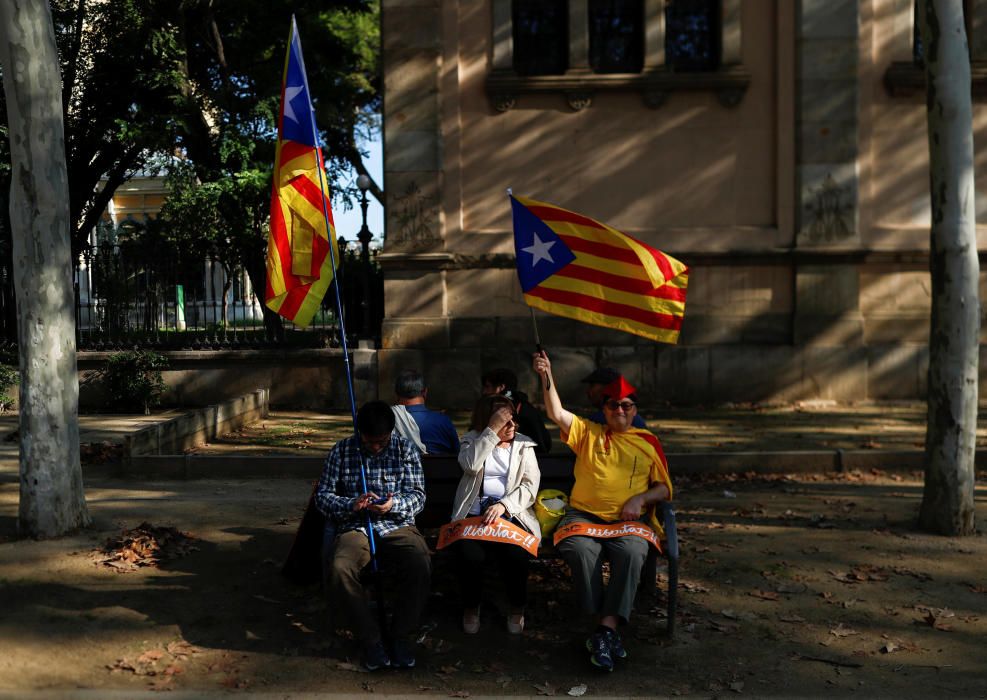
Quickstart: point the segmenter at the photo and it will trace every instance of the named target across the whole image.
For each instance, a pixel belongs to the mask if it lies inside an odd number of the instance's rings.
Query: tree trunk
[[[975,230],[974,173],[970,66],[962,3],[952,0],[920,0],[919,8],[928,90],[927,100],[932,222],[930,248],[932,299],[928,385],[928,418],[925,457],[925,484],[918,525],[928,531],[948,535],[974,534],[974,469],[978,399],[978,368],[980,309],[978,294],[979,266]]]
[[[12,172],[10,207],[20,358],[20,501],[18,527],[21,534],[37,538],[58,536],[90,523],[84,496],[79,452],[78,393],[70,240],[69,197],[65,157],[60,81],[53,26],[48,3],[35,0],[3,0],[0,4],[0,52],[7,103]]]

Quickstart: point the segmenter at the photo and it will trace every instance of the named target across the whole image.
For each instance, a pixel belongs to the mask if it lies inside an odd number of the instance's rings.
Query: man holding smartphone
[[[414,636],[430,586],[430,554],[424,539],[415,526],[415,516],[423,509],[425,501],[424,476],[417,448],[394,432],[395,419],[389,405],[381,401],[370,401],[359,409],[357,416],[357,435],[341,440],[330,450],[315,496],[317,508],[336,526],[335,546],[329,571],[329,591],[339,610],[344,611],[352,630],[364,648],[364,665],[371,671],[388,666],[410,668],[415,665]],[[383,634],[368,607],[360,574],[370,561],[370,549],[367,534],[368,515],[373,531],[378,559],[387,571],[400,576],[402,600],[394,605],[389,649],[383,642]],[[361,462],[366,475],[366,489],[362,487]]]

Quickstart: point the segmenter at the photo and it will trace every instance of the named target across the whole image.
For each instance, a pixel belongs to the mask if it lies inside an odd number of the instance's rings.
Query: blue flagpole
[[[332,286],[335,292],[336,311],[338,316],[341,342],[354,434],[358,447],[362,493],[369,493],[363,452],[360,448],[360,438],[357,426],[357,413],[354,389],[338,281],[337,263],[335,258],[327,205],[327,195],[322,162],[318,162],[317,167],[322,198],[322,207],[327,234],[329,238],[329,254],[334,276]],[[305,68],[301,50],[301,43],[299,37],[299,60],[301,64],[302,77],[305,82],[305,91],[308,98],[308,109],[317,149],[317,162],[321,151],[321,140],[316,125],[307,78],[307,72]],[[370,553],[372,572],[379,585],[379,572],[374,532],[370,512],[366,511],[366,527]],[[298,37],[297,23],[292,14],[292,37]],[[378,610],[383,621],[383,604],[378,589]],[[385,632],[381,624],[381,635]]]

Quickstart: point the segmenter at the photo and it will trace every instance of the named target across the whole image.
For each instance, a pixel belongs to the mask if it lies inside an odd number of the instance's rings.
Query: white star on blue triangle
[[[575,259],[575,255],[549,226],[518,201],[511,196],[517,270],[522,291],[527,292],[557,272]]]
[[[285,79],[283,102],[282,139],[288,140],[314,147],[318,146],[318,140],[315,132],[311,101],[308,89],[299,34],[293,29]]]

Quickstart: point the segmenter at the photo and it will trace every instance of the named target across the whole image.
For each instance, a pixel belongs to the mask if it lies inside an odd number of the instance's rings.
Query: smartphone
[[[371,505],[381,505],[386,502],[389,498],[388,496],[381,496],[371,501]]]

